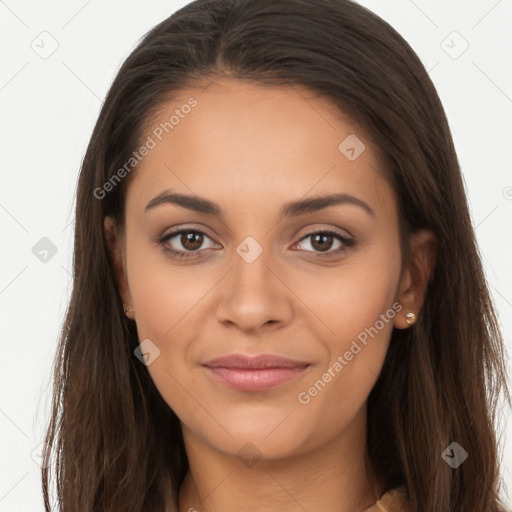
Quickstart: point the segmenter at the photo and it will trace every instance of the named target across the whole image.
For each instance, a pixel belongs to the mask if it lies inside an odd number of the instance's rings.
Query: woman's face
[[[365,403],[382,367],[393,327],[405,328],[405,313],[418,310],[406,304],[411,275],[406,268],[402,273],[397,204],[393,191],[381,175],[372,144],[357,127],[342,120],[329,102],[300,87],[264,87],[226,80],[186,91],[160,111],[142,140],[149,147],[135,168],[126,198],[126,228],[119,239],[117,267],[123,301],[135,310],[136,325],[151,376],[165,401],[176,412],[188,434],[225,454],[237,455],[243,447],[270,459],[301,453],[329,442],[352,425],[364,425]],[[234,354],[279,356],[293,360],[290,367],[264,370],[260,360],[253,369],[235,369],[236,363],[223,361],[215,371],[212,360]],[[106,229],[114,234],[113,222],[107,218]],[[312,200],[338,195],[337,201]]]

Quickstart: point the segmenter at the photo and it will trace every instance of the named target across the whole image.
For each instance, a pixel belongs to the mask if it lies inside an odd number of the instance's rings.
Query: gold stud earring
[[[416,321],[416,316],[414,313],[410,312],[405,315],[406,319],[406,323],[409,325],[413,325]]]
[[[123,305],[124,313],[127,314],[129,312],[131,312],[135,313],[134,309],[133,309],[130,307],[126,305]]]

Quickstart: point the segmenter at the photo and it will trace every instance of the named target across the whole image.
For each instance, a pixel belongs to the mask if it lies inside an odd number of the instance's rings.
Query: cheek
[[[379,375],[384,362],[393,328],[393,320],[402,308],[395,298],[400,272],[400,254],[397,241],[396,247],[387,245],[387,250],[361,259],[333,274],[315,280],[316,288],[309,294],[307,303],[318,315],[326,329],[321,332],[329,332],[321,339],[328,355],[323,365],[319,365],[314,374],[297,396],[297,400],[313,418],[321,415],[326,428],[340,428],[340,423],[352,417],[364,404]]]
[[[332,357],[335,350],[337,354],[346,350],[346,346],[361,333],[364,339],[364,332],[377,324],[377,328],[385,337],[390,335],[392,322],[387,317],[383,325],[381,315],[386,313],[395,302],[400,273],[401,258],[398,243],[392,244],[388,242],[376,245],[381,249],[362,251],[340,263],[339,267],[331,269],[316,269],[314,274],[306,272],[289,273],[285,278],[286,281],[309,310],[303,312],[311,318],[316,317],[316,331],[330,348]],[[386,316],[393,318],[397,311],[391,310]]]
[[[132,251],[127,262],[130,291],[136,314],[137,326],[141,338],[152,338],[168,345],[167,340],[173,338],[176,332],[182,329],[183,324],[198,326],[200,322],[190,322],[190,318],[196,318],[201,308],[201,301],[208,293],[217,278],[211,272],[192,266],[180,266],[173,262],[160,247],[156,247],[149,243],[134,243],[132,245]]]
[[[133,247],[128,263],[128,271],[130,290],[136,315],[136,325],[140,342],[149,339],[157,348],[158,356],[148,365],[147,370],[163,398],[180,418],[198,414],[196,403],[190,396],[200,397],[201,393],[193,390],[196,375],[191,371],[193,340],[206,339],[204,328],[207,315],[205,308],[205,299],[212,287],[220,278],[210,272],[203,271],[199,279],[198,270],[193,267],[176,267],[159,253],[160,249],[145,247],[141,245]]]
[[[353,295],[340,294],[340,300],[336,307],[332,308],[330,317],[326,317],[335,334],[323,340],[329,360],[318,366],[310,377],[298,391],[295,398],[301,420],[301,428],[320,434],[325,439],[346,428],[364,406],[383,366],[393,328],[393,320],[401,306],[393,308],[386,287],[376,290],[374,286],[372,296],[359,296],[357,301]]]

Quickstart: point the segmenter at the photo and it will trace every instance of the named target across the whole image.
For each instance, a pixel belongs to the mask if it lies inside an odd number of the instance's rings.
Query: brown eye
[[[299,245],[310,239],[309,244],[305,244],[306,248],[306,252],[311,252],[318,257],[324,257],[337,256],[355,245],[355,241],[344,236],[334,231],[326,230],[310,233],[303,237],[297,245]],[[331,248],[337,245],[336,250],[329,251]],[[307,249],[308,245],[312,249]]]
[[[182,232],[181,234],[180,241],[183,247],[187,250],[193,251],[199,249],[203,243],[203,234],[198,232]]]
[[[173,256],[180,257],[192,257],[196,256],[196,253],[201,253],[200,249],[209,249],[213,247],[213,241],[210,246],[204,247],[203,246],[207,240],[211,240],[209,236],[201,230],[184,228],[162,236],[159,240],[159,244],[163,246],[164,250],[168,252]]]
[[[323,252],[329,250],[333,244],[334,238],[332,235],[326,234],[316,234],[312,236],[312,240],[311,245],[316,249]]]

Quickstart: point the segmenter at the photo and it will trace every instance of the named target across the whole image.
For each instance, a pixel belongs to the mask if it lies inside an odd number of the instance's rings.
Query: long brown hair
[[[416,326],[407,330],[394,330],[382,372],[368,399],[368,457],[388,488],[404,485],[409,495],[411,510],[433,512],[502,511],[495,409],[502,391],[511,402],[505,377],[503,341],[484,275],[469,212],[459,165],[443,107],[425,68],[407,42],[388,24],[361,5],[346,0],[196,0],[181,9],[150,31],[123,64],[105,100],[84,158],[77,189],[73,279],[73,290],[55,361],[53,408],[47,432],[42,474],[45,508],[50,511],[50,489],[53,469],[59,508],[65,512],[106,510],[160,512],[171,498],[176,506],[179,488],[188,468],[179,419],[160,396],[147,370],[132,353],[139,343],[134,322],[125,318],[103,230],[104,216],[114,215],[122,225],[124,214],[124,196],[132,173],[100,198],[97,192],[113,177],[139,146],[150,116],[176,93],[203,80],[225,77],[271,85],[302,85],[330,99],[334,107],[363,127],[382,154],[382,168],[398,197],[402,245],[406,255],[410,233],[423,227],[432,230],[438,239],[437,261]],[[470,455],[456,470],[443,461],[442,452],[455,441]]]

